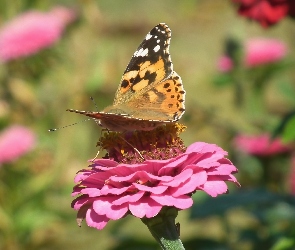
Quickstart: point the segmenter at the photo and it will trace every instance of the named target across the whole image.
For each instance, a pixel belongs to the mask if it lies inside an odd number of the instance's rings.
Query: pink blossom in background
[[[279,138],[277,138],[273,140],[271,140],[271,136],[267,134],[257,136],[239,135],[235,138],[233,142],[235,147],[239,150],[245,153],[254,155],[259,156],[268,156],[277,154],[282,153],[290,152],[290,148],[291,149],[289,145],[284,145]]]
[[[59,40],[66,25],[74,20],[76,16],[73,10],[62,7],[56,7],[49,12],[45,13],[33,10],[20,15],[3,25],[0,29],[0,61],[5,62],[17,58],[28,56],[34,54],[47,47],[49,47]]]
[[[295,153],[293,153],[293,155],[291,157],[291,165],[290,169],[291,171],[289,177],[290,184],[290,188],[291,194],[295,195]]]
[[[241,15],[253,20],[255,20],[261,24],[262,26],[266,28],[270,26],[275,24],[285,17],[288,16],[295,17],[295,0],[232,0],[238,7],[238,13]]]
[[[276,62],[283,59],[286,55],[287,51],[287,48],[285,44],[281,41],[275,39],[259,38],[255,38],[248,40],[245,45],[245,62],[246,66],[251,67],[264,64]]]
[[[0,164],[14,161],[18,159],[19,157],[33,149],[36,143],[36,137],[34,133],[29,129],[25,127],[17,125],[13,125],[1,132],[0,137]]]
[[[181,154],[174,158],[166,160],[147,160],[142,163],[134,164],[120,164],[112,160],[106,159],[96,159],[89,169],[80,170],[75,178],[76,185],[73,190],[72,196],[81,195],[72,202],[72,207],[78,211],[77,217],[78,225],[85,218],[88,226],[94,227],[100,230],[104,228],[109,220],[117,220],[129,214],[141,218],[145,217],[150,218],[155,216],[159,213],[163,206],[173,206],[181,210],[191,207],[193,203],[191,196],[195,191],[203,191],[213,197],[226,193],[228,189],[225,181],[233,182],[239,185],[236,179],[232,174],[238,171],[235,166],[225,157],[228,154],[218,146],[201,142],[197,142],[188,147],[185,153]]]
[[[220,57],[217,62],[217,68],[219,72],[225,73],[231,71],[233,68],[233,63],[231,58],[227,56],[224,55]]]

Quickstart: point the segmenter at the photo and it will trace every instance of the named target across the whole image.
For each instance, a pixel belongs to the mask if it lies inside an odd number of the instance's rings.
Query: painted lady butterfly
[[[110,130],[122,132],[126,131],[141,130],[148,131],[166,123],[175,122],[179,120],[185,111],[185,91],[180,76],[174,71],[169,51],[171,35],[171,31],[166,24],[160,23],[151,30],[146,36],[133,55],[122,77],[114,99],[113,105],[106,107],[103,111],[99,112],[82,111],[70,109],[66,110],[98,119],[100,125]]]

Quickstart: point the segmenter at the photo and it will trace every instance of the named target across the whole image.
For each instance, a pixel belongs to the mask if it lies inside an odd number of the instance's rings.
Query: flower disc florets
[[[183,142],[179,136],[179,134],[185,130],[186,126],[176,123],[173,123],[161,126],[151,131],[133,131],[125,133],[113,132],[108,132],[103,135],[98,142],[98,146],[108,151],[106,158],[114,160],[120,163],[127,163],[131,164],[141,162],[149,159],[162,160],[169,159],[185,152],[186,148]]]

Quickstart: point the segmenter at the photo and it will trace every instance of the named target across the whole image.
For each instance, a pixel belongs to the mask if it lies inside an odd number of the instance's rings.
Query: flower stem
[[[179,232],[175,224],[175,219],[177,215],[178,211],[174,208],[169,208],[167,207],[161,211],[158,215],[152,218],[146,219],[148,218],[143,218],[142,220],[144,224],[146,224],[148,228],[152,235],[160,245],[163,250],[183,250],[185,249],[180,239],[179,238]]]

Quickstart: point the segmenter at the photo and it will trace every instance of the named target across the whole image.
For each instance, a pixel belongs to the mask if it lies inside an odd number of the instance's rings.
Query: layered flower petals
[[[118,205],[113,205],[113,201],[116,199],[113,197],[107,196],[109,197],[103,197],[100,199],[93,202],[93,208],[96,213],[100,215],[104,215],[108,217],[107,218],[115,220],[117,220],[125,216],[125,215],[128,210],[128,206],[127,208],[126,204]]]
[[[88,225],[101,230],[105,225],[107,220],[116,220],[121,218],[129,213],[139,218],[150,218],[156,216],[164,206],[172,206],[178,209],[186,209],[192,206],[193,202],[191,195],[198,190],[202,190],[214,197],[227,191],[226,181],[238,183],[236,179],[231,175],[237,171],[230,161],[225,158],[227,153],[216,145],[198,142],[188,147],[186,152],[168,160],[146,160],[145,162],[136,164],[121,164],[108,160],[97,160],[91,165],[91,169],[84,171],[80,171],[75,179],[77,184],[74,188],[73,195],[81,194],[81,196],[75,199],[72,204],[72,207],[77,210],[85,210],[86,206],[88,211],[84,213]],[[80,217],[83,213],[78,213]]]
[[[150,197],[148,197],[144,196],[140,201],[132,203],[129,204],[129,208],[131,213],[135,216],[139,218],[148,217],[146,218],[151,218],[155,216],[159,213],[163,206],[164,205],[162,205]]]
[[[190,196],[185,195],[181,195],[177,197],[172,196],[170,192],[166,192],[165,194],[161,195],[151,195],[152,199],[156,201],[162,205],[163,206],[173,206],[180,209],[186,209],[192,206],[193,202]]]
[[[201,188],[201,190],[205,191],[208,194],[213,197],[215,197],[220,194],[226,193],[227,191],[227,186],[224,181],[226,180],[221,180],[221,178],[220,178],[216,176],[209,178],[209,179]]]
[[[181,195],[194,192],[197,188],[197,187],[201,186],[205,184],[207,180],[207,174],[205,171],[201,171],[201,172],[193,174],[186,183],[183,183],[183,184],[173,188],[173,186],[170,190],[172,195],[176,197],[180,195]]]
[[[105,215],[99,215],[91,208],[87,210],[85,218],[86,218],[86,222],[88,226],[96,228],[99,230],[103,229],[106,225],[107,223],[110,219]]]
[[[239,6],[238,10],[239,14],[248,18],[256,21],[260,23],[265,28],[275,24],[288,15],[294,18],[295,12],[295,4],[294,0],[231,0]]]

